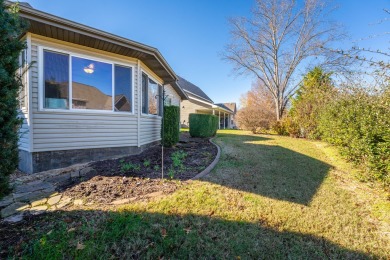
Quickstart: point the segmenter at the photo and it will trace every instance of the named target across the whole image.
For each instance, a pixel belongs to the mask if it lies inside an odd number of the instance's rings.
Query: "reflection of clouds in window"
[[[112,65],[107,63],[76,57],[72,57],[72,108],[79,109],[112,110]]]
[[[71,55],[47,50],[43,50],[43,56],[44,100],[43,104],[44,108],[57,109],[69,109],[69,94],[72,93],[71,102],[72,104],[71,109],[86,109],[115,111],[132,112],[132,86],[132,68],[124,66],[114,65],[109,63],[96,61],[92,59],[79,58]],[[70,85],[69,79],[70,69],[72,81]],[[113,76],[113,68],[115,73]],[[21,56],[21,63],[23,61]],[[113,91],[115,95],[113,98]]]

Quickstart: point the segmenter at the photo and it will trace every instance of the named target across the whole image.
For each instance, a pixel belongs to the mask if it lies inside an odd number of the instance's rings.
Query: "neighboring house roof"
[[[164,82],[164,84],[170,84],[181,97],[183,99],[187,99],[187,95],[181,88],[177,82],[178,79],[175,73],[161,54],[157,49],[128,39],[109,33],[72,21],[34,9],[28,4],[22,2],[19,6],[19,16],[29,21],[29,27],[28,32],[39,35],[76,44],[117,54],[134,58],[141,60],[144,64],[159,76]],[[13,2],[9,1],[5,1],[6,6],[10,6]]]
[[[219,107],[224,109],[233,113],[233,111],[226,106],[224,105],[226,104],[220,103],[216,104],[213,104]]]
[[[224,103],[224,107],[225,106],[230,109],[233,113],[236,113],[237,109],[236,108],[236,103],[232,102],[233,103]]]
[[[191,97],[199,98],[207,102],[213,103],[213,101],[197,86],[183,78],[179,76],[178,77],[178,82],[181,88]]]

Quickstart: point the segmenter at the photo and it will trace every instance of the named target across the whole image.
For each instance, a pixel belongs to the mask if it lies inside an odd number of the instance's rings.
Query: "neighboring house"
[[[27,50],[23,52],[23,59],[32,66],[25,75],[26,79],[21,109],[24,119],[19,143],[20,153],[20,170],[31,173],[68,166],[72,164],[122,156],[141,152],[145,147],[158,143],[160,139],[162,103],[160,99],[163,87],[171,104],[179,106],[181,101],[188,98],[177,82],[177,76],[157,49],[34,9],[30,5],[20,4],[20,16],[28,21],[30,26],[23,39],[27,44]]]
[[[233,112],[230,118],[230,124],[231,128],[232,128],[236,129],[237,127],[236,121],[235,118],[237,112],[237,108],[236,103],[232,102],[230,103],[224,103],[223,105]]]
[[[231,118],[234,113],[229,108],[222,104],[215,104],[199,87],[188,81],[184,79],[179,76],[179,84],[184,91],[188,95],[188,100],[182,100],[180,107],[180,120],[182,127],[189,127],[189,114],[193,113],[204,114],[211,114],[215,115],[219,117],[219,128],[221,129],[232,128],[231,122]]]

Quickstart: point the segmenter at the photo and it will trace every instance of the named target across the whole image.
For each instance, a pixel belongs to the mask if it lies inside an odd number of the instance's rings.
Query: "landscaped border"
[[[221,152],[221,148],[215,143],[212,141],[217,137],[214,137],[209,140],[213,145],[217,147],[217,154],[215,158],[211,164],[205,169],[192,178],[190,179],[192,180],[196,180],[202,177],[203,177],[208,174],[212,171],[219,161]]]

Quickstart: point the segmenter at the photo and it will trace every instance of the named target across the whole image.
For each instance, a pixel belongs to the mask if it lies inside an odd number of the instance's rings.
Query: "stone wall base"
[[[66,167],[76,164],[115,158],[138,154],[150,147],[158,144],[161,142],[157,141],[138,147],[135,146],[123,147],[96,148],[92,149],[79,149],[55,151],[35,152],[30,152],[19,150],[19,170],[28,174]]]

